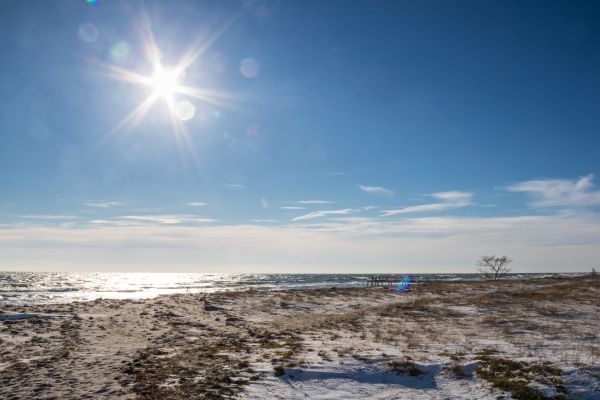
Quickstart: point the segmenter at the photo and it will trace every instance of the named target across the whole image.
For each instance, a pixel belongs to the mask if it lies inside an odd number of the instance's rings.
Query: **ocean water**
[[[164,294],[210,292],[233,290],[246,290],[252,288],[258,290],[275,290],[297,288],[363,287],[374,276],[398,279],[399,275],[363,274],[216,274],[194,273],[67,273],[35,272],[0,272],[0,307],[9,304],[21,305],[58,303],[93,300],[99,298],[123,299],[148,298]],[[412,280],[447,280],[456,281],[481,279],[478,274],[411,274]],[[554,274],[509,274],[508,279],[530,279],[547,277]]]

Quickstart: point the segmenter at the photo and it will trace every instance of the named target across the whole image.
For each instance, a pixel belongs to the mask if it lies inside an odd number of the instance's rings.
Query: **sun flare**
[[[150,91],[146,98],[117,124],[107,135],[128,129],[139,123],[149,111],[160,99],[164,100],[172,129],[178,141],[185,146],[190,147],[191,139],[184,123],[192,120],[196,116],[197,106],[193,100],[219,107],[230,107],[229,101],[234,97],[221,92],[184,85],[183,81],[186,75],[187,68],[200,56],[204,53],[224,30],[211,37],[202,39],[186,53],[177,63],[163,64],[163,58],[147,18],[143,18],[140,31],[144,44],[143,48],[146,60],[152,65],[154,72],[148,75],[114,65],[107,65],[111,77],[115,79],[138,85],[148,87]]]
[[[152,87],[156,95],[160,97],[170,98],[176,93],[180,78],[179,74],[174,70],[162,69],[158,69],[151,78],[150,86]]]

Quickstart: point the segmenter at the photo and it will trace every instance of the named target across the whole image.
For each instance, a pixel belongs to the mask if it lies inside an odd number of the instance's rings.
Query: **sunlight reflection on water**
[[[99,298],[124,299],[141,298],[149,298],[165,294],[211,292],[230,290],[244,290],[248,289],[267,290],[298,288],[365,287],[367,281],[376,276],[393,278],[398,275],[348,274],[235,274],[179,273],[80,273],[0,272],[0,306],[7,304],[35,304],[93,300]],[[476,280],[480,277],[475,274],[412,274],[412,280]],[[508,278],[517,279],[538,278],[548,276],[552,274],[511,274]]]

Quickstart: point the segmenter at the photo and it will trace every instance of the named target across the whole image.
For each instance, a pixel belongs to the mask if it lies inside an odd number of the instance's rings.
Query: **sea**
[[[206,293],[237,290],[281,290],[299,288],[307,289],[314,288],[343,288],[366,287],[368,281],[375,277],[387,278],[401,280],[404,275],[396,274],[243,274],[223,273],[219,274],[201,273],[82,273],[54,272],[0,272],[0,307],[7,305],[32,305],[94,300],[99,298],[120,299],[150,298],[155,296],[180,293]],[[411,281],[470,281],[482,279],[479,274],[410,274]],[[507,279],[537,279],[558,275],[546,273],[514,274],[506,275]],[[575,273],[559,274],[564,277],[582,275]]]

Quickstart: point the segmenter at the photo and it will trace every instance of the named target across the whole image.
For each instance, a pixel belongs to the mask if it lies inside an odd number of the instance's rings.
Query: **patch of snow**
[[[262,399],[266,398],[279,399],[386,399],[447,399],[452,398],[490,400],[496,398],[497,394],[492,394],[488,383],[477,378],[463,379],[455,379],[442,373],[442,365],[438,364],[420,365],[419,367],[424,373],[418,376],[399,375],[385,369],[381,365],[352,363],[343,365],[311,365],[306,368],[288,368],[284,376],[278,377],[273,376],[272,371],[265,370],[264,373],[271,375],[257,382],[251,382],[239,396],[244,399]]]

